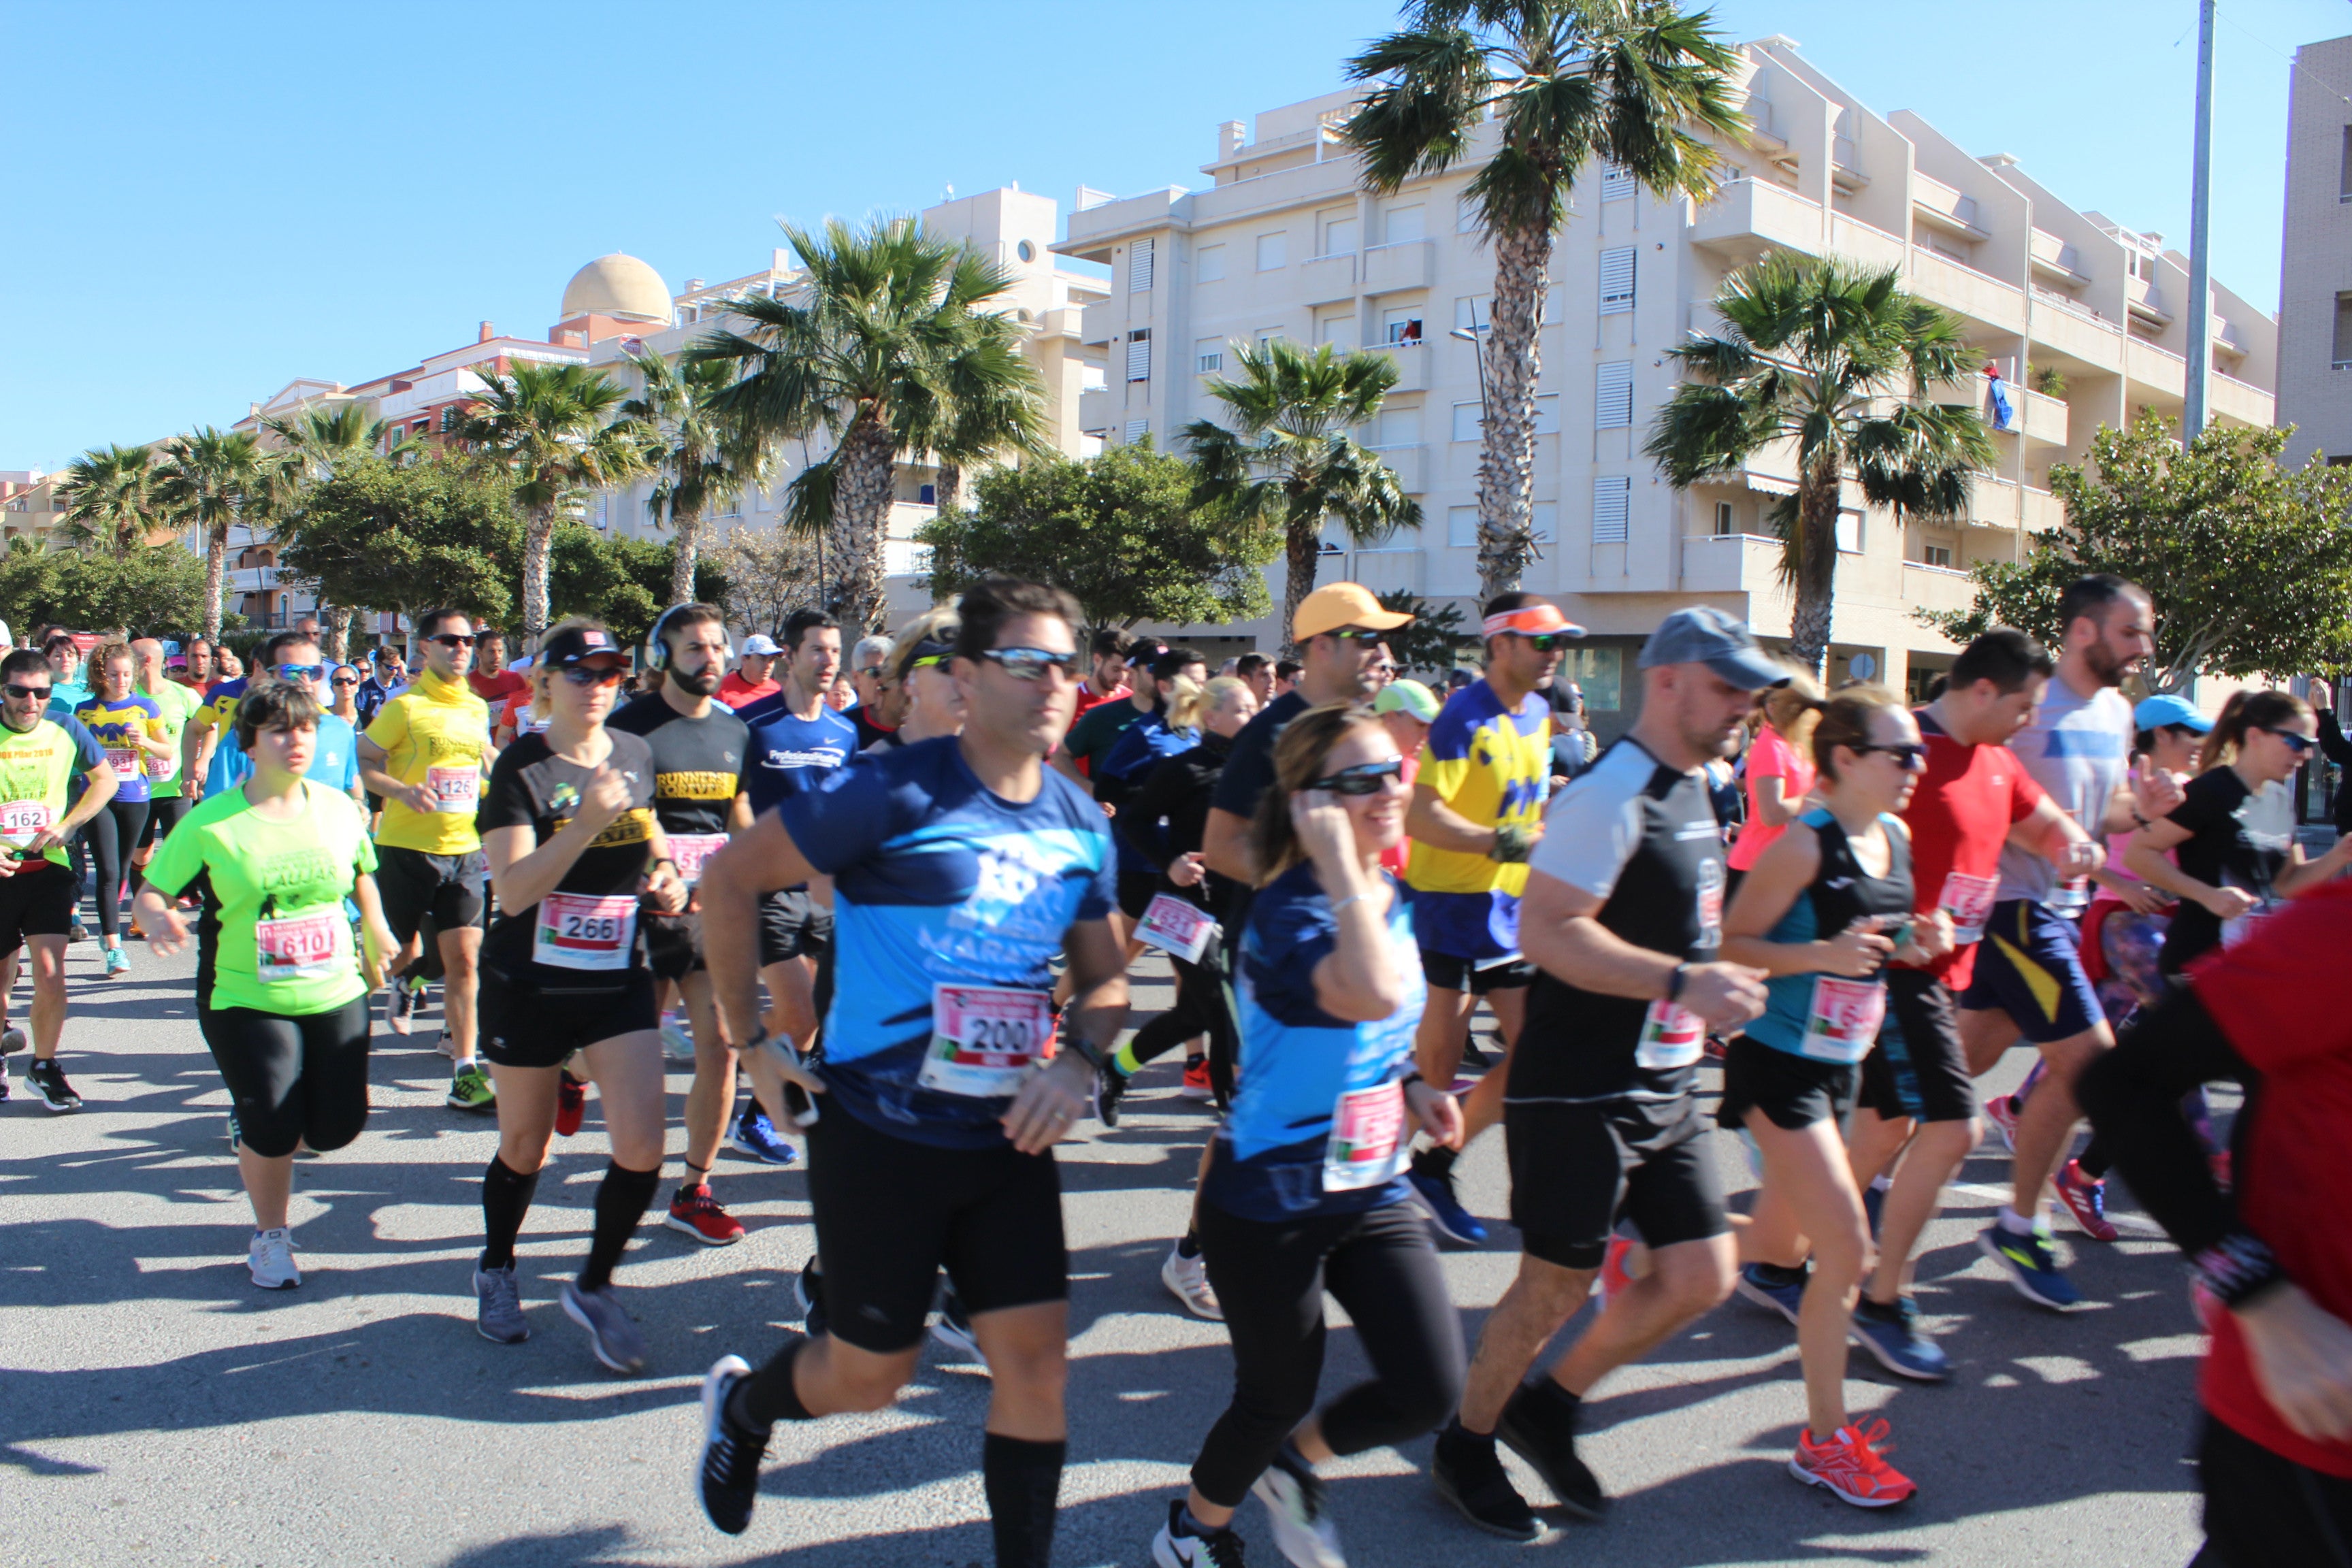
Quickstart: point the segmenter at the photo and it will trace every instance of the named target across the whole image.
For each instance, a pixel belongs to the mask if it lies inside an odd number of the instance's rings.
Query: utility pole
[[[2215,0],[2200,0],[2200,38],[2194,137],[2190,227],[2190,262],[2188,308],[2189,332],[2182,429],[2184,446],[2201,433],[2206,425],[2210,385],[2211,326],[2209,237],[2211,110]]]

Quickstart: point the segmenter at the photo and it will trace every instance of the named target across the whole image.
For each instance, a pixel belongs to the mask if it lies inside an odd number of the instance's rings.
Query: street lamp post
[[[2188,353],[2182,433],[2183,445],[2194,440],[2206,426],[2210,386],[2211,327],[2209,233],[2211,108],[2215,0],[2200,0],[2200,36],[2192,173],[2189,302],[2190,336]]]

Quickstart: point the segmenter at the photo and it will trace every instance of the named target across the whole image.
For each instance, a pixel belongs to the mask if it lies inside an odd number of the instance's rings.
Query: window
[[[1279,269],[1286,264],[1286,232],[1259,235],[1256,239],[1256,270],[1263,271]]]
[[[1150,329],[1139,329],[1129,334],[1127,355],[1127,380],[1132,382],[1149,381],[1150,374]]]
[[[1384,241],[1391,245],[1423,240],[1425,237],[1424,208],[1419,205],[1390,208],[1384,218]]]
[[[937,502],[937,486],[932,483],[925,483],[919,486],[918,494],[919,504],[935,506]]]
[[[1023,263],[1034,262],[1037,252],[1034,242],[1024,239],[1016,244],[1016,255]]]
[[[1477,509],[1474,506],[1454,506],[1447,510],[1447,543],[1451,548],[1475,548],[1478,542]]]
[[[1714,507],[1714,521],[1713,534],[1717,537],[1731,537],[1738,532],[1736,521],[1734,504],[1728,501],[1717,501]]]
[[[1859,511],[1842,509],[1837,515],[1835,529],[1836,548],[1839,552],[1860,554],[1863,551],[1863,516]]]
[[[1325,256],[1352,255],[1357,248],[1359,225],[1351,209],[1339,214],[1321,215],[1320,225],[1322,242],[1320,253]]]
[[[1595,429],[1629,428],[1633,416],[1633,366],[1631,362],[1610,362],[1597,365]]]
[[[1201,247],[1196,253],[1196,279],[1202,282],[1223,280],[1225,277],[1226,247],[1222,244]]]
[[[1358,347],[1358,326],[1356,314],[1352,309],[1318,317],[1317,322],[1317,345],[1330,345],[1344,353]]]
[[[1635,290],[1635,249],[1625,247],[1604,250],[1600,256],[1600,283],[1599,311],[1603,315],[1632,312],[1634,305]]]
[[[1417,407],[1387,407],[1378,416],[1377,445],[1382,448],[1418,446],[1422,440],[1421,409]]]
[[[1630,531],[1630,477],[1603,475],[1594,477],[1592,483],[1592,539],[1594,543],[1622,543],[1628,542]]]
[[[2330,455],[2326,458],[2326,466],[2332,468],[2346,467],[2352,467],[2352,454],[2344,454],[2340,455]]]
[[[1155,239],[1146,238],[1133,242],[1129,251],[1128,292],[1132,293],[1149,292],[1153,286],[1156,243]]]
[[[1276,325],[1257,329],[1255,334],[1256,345],[1262,352],[1270,342],[1284,338],[1286,334],[1282,326]]]
[[[2344,127],[2339,182],[2339,201],[2352,203],[2352,124]]]
[[[1149,434],[1149,420],[1144,418],[1128,420],[1125,428],[1125,442],[1129,445],[1139,444],[1147,438]]]
[[[2336,367],[2352,363],[2352,292],[2338,292],[2336,299],[2332,362]]]
[[[1549,545],[1557,543],[1557,521],[1558,507],[1556,502],[1539,501],[1532,503],[1530,510],[1530,528],[1533,540],[1537,544]]]
[[[1453,405],[1452,439],[1455,441],[1470,441],[1479,439],[1483,422],[1483,408],[1481,404],[1474,402]]]
[[[1930,567],[1950,569],[1954,563],[1952,547],[1946,545],[1928,544],[1923,546],[1922,556],[1923,564]]]
[[[1206,374],[1219,373],[1223,368],[1223,340],[1215,338],[1206,338],[1196,342],[1196,374]]]
[[[1630,198],[1634,195],[1635,182],[1631,172],[1621,166],[1612,163],[1604,163],[1601,174],[1601,201],[1605,202]]]
[[[1387,310],[1384,321],[1384,342],[1391,349],[1414,348],[1421,345],[1423,336],[1423,323],[1420,307]]]
[[[1474,331],[1483,334],[1492,328],[1491,294],[1456,298],[1454,311],[1454,325],[1457,329]]]
[[[1570,680],[1580,688],[1588,710],[1594,711],[1619,711],[1622,703],[1622,648],[1611,647],[1570,647],[1564,661]]]

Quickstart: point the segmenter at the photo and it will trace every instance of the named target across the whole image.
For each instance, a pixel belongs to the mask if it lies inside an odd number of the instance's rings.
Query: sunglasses
[[[425,639],[450,648],[472,647],[478,639],[473,636],[455,634],[438,634]]]
[[[2315,749],[2317,743],[2314,739],[2291,731],[2266,728],[2265,731],[2278,738],[2296,755],[2304,755]]]
[[[1858,753],[1884,752],[1894,758],[1899,766],[1907,772],[1926,767],[1928,752],[1924,743],[1872,744],[1851,748]]]
[[[288,663],[275,666],[275,672],[281,679],[314,682],[327,676],[331,667],[323,663],[305,664]]]
[[[15,683],[7,683],[5,688],[5,694],[11,699],[28,701],[35,700],[46,701],[51,696],[51,687],[30,687]]]
[[[1381,631],[1355,628],[1343,628],[1323,634],[1341,642],[1352,642],[1361,647],[1370,647],[1382,642],[1388,634]]]
[[[617,686],[627,672],[618,666],[593,667],[583,664],[562,666],[560,672],[564,679],[578,687]]]
[[[360,684],[358,678],[340,676],[333,678],[331,684],[337,687],[355,687]]]
[[[1565,651],[1575,642],[1580,640],[1564,633],[1528,634],[1524,633],[1507,633],[1518,637],[1529,647],[1539,654],[1548,654],[1557,651]]]
[[[1074,676],[1080,657],[1076,652],[1060,652],[1033,647],[1007,647],[984,650],[982,656],[985,660],[996,664],[1013,679],[1032,682],[1044,680],[1049,668],[1059,670],[1066,678]]]
[[[1402,782],[1402,758],[1352,766],[1313,782],[1307,788],[1347,796],[1366,796],[1383,792],[1391,781]]]
[[[884,667],[877,665],[859,668],[856,673],[866,678],[877,679],[881,679],[885,673]]]

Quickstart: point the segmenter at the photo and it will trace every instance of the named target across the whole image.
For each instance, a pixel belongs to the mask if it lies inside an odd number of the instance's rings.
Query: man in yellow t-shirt
[[[453,1059],[453,1081],[446,1104],[478,1112],[495,1109],[495,1089],[476,1059],[478,960],[485,916],[488,869],[475,822],[481,786],[494,756],[487,706],[467,682],[476,639],[469,617],[454,610],[434,610],[417,620],[425,668],[408,688],[382,705],[358,743],[362,783],[383,801],[376,875],[386,921],[403,944],[394,963],[386,1021],[395,1033],[406,1034],[427,982],[422,963],[423,932],[428,918],[436,932],[445,999],[440,1048]]]

